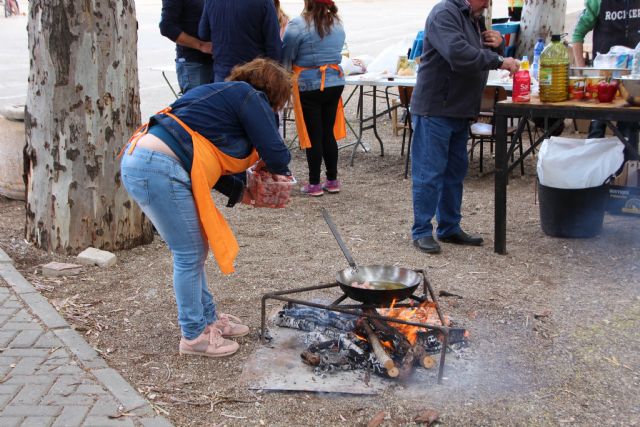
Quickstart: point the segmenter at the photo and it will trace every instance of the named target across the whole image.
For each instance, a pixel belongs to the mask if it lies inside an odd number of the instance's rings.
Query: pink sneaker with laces
[[[183,355],[195,355],[209,357],[224,357],[234,354],[239,348],[239,344],[233,341],[223,338],[221,332],[216,328],[211,328],[207,327],[200,336],[192,340],[188,340],[182,337],[179,346],[179,353]]]
[[[336,179],[337,180],[327,180],[323,185],[323,189],[329,193],[336,193],[340,192],[340,181]]]
[[[306,184],[302,187],[301,192],[310,196],[317,197],[321,196],[324,194],[322,186],[322,184]]]
[[[249,332],[249,327],[241,323],[241,319],[235,316],[228,314],[224,314],[220,313],[216,321],[207,327],[214,329],[218,329],[223,337],[239,337],[247,335]]]

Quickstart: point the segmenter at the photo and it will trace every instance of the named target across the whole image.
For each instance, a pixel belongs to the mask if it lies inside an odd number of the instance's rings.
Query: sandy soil
[[[509,185],[508,214],[508,256],[493,253],[493,176],[478,177],[477,158],[471,165],[465,188],[463,228],[485,237],[484,247],[472,248],[444,245],[442,254],[428,257],[411,246],[410,229],[412,223],[411,182],[403,179],[404,157],[400,156],[400,138],[393,136],[388,120],[383,123],[384,157],[368,135],[373,153],[358,152],[354,168],[348,165],[349,149],[341,151],[340,170],[343,192],[311,199],[296,191],[291,205],[285,210],[252,209],[244,206],[223,210],[241,245],[236,274],[222,277],[214,263],[208,262],[209,283],[220,309],[244,318],[252,328],[252,334],[239,340],[242,349],[235,356],[217,361],[178,356],[179,331],[171,283],[171,255],[159,237],[149,245],[118,253],[118,264],[110,269],[85,268],[79,277],[43,278],[37,266],[53,260],[73,262],[73,258],[38,251],[23,240],[24,210],[21,202],[0,199],[0,246],[13,258],[17,267],[103,355],[105,359],[177,425],[248,426],[366,425],[379,411],[385,412],[384,426],[415,425],[413,418],[427,408],[437,410],[444,425],[640,425],[638,397],[640,386],[640,289],[639,285],[640,222],[633,218],[606,216],[604,230],[597,239],[569,240],[547,237],[541,232],[535,190],[534,159],[528,159],[526,176],[515,175]],[[426,269],[434,289],[461,294],[463,299],[443,298],[442,303],[447,312],[471,331],[470,347],[448,372],[443,386],[425,382],[421,392],[407,393],[407,387],[399,383],[380,396],[360,397],[306,393],[270,393],[249,391],[236,382],[248,357],[259,345],[257,330],[260,324],[260,297],[267,292],[333,281],[334,273],[347,265],[320,213],[320,207],[327,207],[358,264],[379,263]],[[294,148],[293,170],[301,183],[305,181],[306,164],[302,152]],[[493,161],[487,152],[486,168],[491,168]]]

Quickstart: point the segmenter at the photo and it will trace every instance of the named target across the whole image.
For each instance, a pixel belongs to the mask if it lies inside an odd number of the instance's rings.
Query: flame
[[[395,299],[388,309],[378,309],[378,313],[381,315],[409,322],[442,325],[436,309],[435,303],[431,302],[426,302],[416,307],[409,307],[395,308]],[[390,324],[403,334],[412,345],[416,342],[418,333],[422,328],[416,326],[397,323]],[[449,325],[449,320],[445,317],[445,325]]]

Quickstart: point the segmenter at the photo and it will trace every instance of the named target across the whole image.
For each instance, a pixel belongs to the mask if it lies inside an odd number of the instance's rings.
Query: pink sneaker
[[[208,326],[213,329],[218,329],[223,337],[239,337],[247,335],[249,332],[249,327],[245,325],[240,323],[241,321],[238,317],[228,314],[220,314],[217,320],[213,323]]]
[[[182,337],[179,346],[179,354],[195,355],[209,357],[222,357],[234,354],[239,348],[239,344],[233,341],[223,338],[220,331],[216,328],[206,328],[200,336],[192,340],[188,340]]]
[[[323,189],[328,192],[331,193],[338,193],[340,192],[340,188],[341,186],[339,180],[335,179],[337,180],[327,180],[323,185]]]
[[[323,189],[321,184],[306,184],[302,187],[301,192],[310,196],[317,197],[321,196],[324,194]]]

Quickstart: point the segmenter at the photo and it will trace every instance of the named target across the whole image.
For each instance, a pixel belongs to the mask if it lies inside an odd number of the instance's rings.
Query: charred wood
[[[389,377],[393,378],[398,376],[399,372],[395,365],[394,361],[390,357],[387,353],[376,335],[373,331],[366,320],[362,322],[362,326],[367,336],[367,338],[371,346],[373,353],[380,364],[382,364],[386,370]]]

